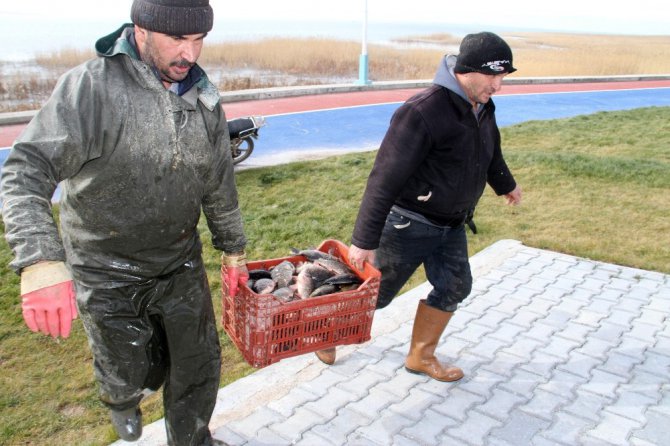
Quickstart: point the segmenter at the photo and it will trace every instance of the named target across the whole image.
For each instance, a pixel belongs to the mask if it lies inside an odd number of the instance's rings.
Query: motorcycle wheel
[[[233,162],[235,165],[247,159],[251,154],[254,148],[254,140],[250,137],[246,137],[241,139],[236,139],[231,142],[231,147]]]

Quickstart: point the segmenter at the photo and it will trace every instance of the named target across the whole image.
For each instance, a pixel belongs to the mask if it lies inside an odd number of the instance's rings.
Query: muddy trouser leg
[[[77,286],[77,298],[79,310],[94,358],[94,369],[100,388],[101,400],[111,409],[122,410],[137,405],[141,399],[143,390],[148,387],[155,389],[164,384],[164,404],[168,444],[195,445],[206,443],[211,436],[208,427],[218,391],[220,375],[220,350],[210,293],[202,261],[198,260],[188,263],[172,274],[135,285],[116,289],[100,290]]]
[[[376,254],[376,266],[381,272],[380,288],[376,308],[380,309],[388,306],[398,293],[425,259],[433,250],[438,242],[442,231],[438,228],[415,221],[392,211],[387,218]]]
[[[426,300],[428,306],[447,312],[452,312],[456,311],[458,304],[464,300],[470,294],[472,286],[472,278],[468,255],[467,240],[464,226],[445,229],[440,244],[426,259],[424,263],[427,279],[433,287]]]
[[[184,270],[173,278],[170,300],[162,308],[172,364],[167,377],[164,392],[164,402],[169,445],[186,445],[191,446],[209,444],[211,437],[208,425],[215,405],[220,381],[221,365],[221,353],[209,286],[203,264],[199,261],[197,268]]]
[[[427,304],[444,311],[455,311],[458,304],[468,296],[471,290],[472,280],[467,249],[467,241],[464,226],[454,227],[437,227],[412,220],[391,211],[387,218],[376,256],[376,265],[382,274],[377,309],[383,308],[389,304],[420,265],[424,264],[427,279],[433,287],[427,298]]]

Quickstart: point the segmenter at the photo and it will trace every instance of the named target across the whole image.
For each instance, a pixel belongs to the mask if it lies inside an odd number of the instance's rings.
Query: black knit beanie
[[[209,32],[213,26],[213,11],[208,0],[134,0],[131,9],[131,19],[133,23],[147,30],[174,36],[179,36],[204,33]]]
[[[460,45],[459,52],[454,70],[457,73],[479,72],[484,74],[495,75],[505,73],[511,73],[517,70],[512,65],[513,60],[511,48],[502,38],[495,34],[490,32],[482,32],[475,34],[469,34],[464,37]]]

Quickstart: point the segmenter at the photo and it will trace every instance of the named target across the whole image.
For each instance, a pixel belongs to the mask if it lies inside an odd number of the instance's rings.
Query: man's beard
[[[158,69],[162,80],[168,82],[173,83],[177,83],[182,81],[188,75],[188,71],[179,79],[175,79],[169,76],[169,68],[168,69]],[[194,64],[191,63],[184,59],[177,62],[170,63],[169,67],[173,67],[173,66],[180,67],[184,67],[190,69]]]
[[[145,46],[141,52],[140,56],[143,62],[154,68],[159,75],[162,81],[170,83],[177,83],[182,81],[188,75],[188,71],[178,79],[171,77],[170,72],[170,67],[186,67],[190,69],[194,64],[185,59],[181,59],[178,61],[174,61],[169,64],[167,68],[161,68],[158,57],[156,57],[152,40],[151,35],[148,36]]]

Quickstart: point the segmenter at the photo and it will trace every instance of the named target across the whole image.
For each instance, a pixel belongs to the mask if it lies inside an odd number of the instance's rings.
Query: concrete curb
[[[313,95],[357,92],[402,89],[424,88],[431,84],[432,80],[411,80],[407,81],[383,81],[366,84],[338,84],[290,87],[279,87],[259,89],[240,90],[221,93],[221,103],[230,103],[257,100],[261,100]],[[649,81],[670,80],[670,75],[642,75],[608,76],[558,77],[542,77],[510,78],[505,80],[505,85],[572,83]],[[30,122],[37,110],[19,112],[5,113],[0,113],[0,125],[12,125]]]

